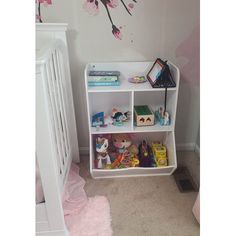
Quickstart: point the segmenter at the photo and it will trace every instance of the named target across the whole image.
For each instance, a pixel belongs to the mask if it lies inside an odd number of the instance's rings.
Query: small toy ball
[[[147,157],[148,155],[148,153],[146,152],[144,152],[144,156]]]
[[[131,83],[143,83],[147,81],[145,77],[146,76],[135,76],[130,78],[127,80]]]

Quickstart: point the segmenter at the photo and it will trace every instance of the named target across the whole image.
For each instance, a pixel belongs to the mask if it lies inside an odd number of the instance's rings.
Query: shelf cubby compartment
[[[135,133],[133,143],[138,144],[145,138],[150,145],[152,141],[159,141],[163,142],[166,146],[168,155],[168,166],[164,167],[134,167],[119,169],[99,169],[95,168],[94,161],[96,157],[96,154],[94,140],[94,136],[90,136],[90,146],[91,154],[90,152],[91,157],[90,162],[90,171],[93,178],[109,178],[120,177],[143,176],[148,176],[167,175],[171,175],[177,167],[176,153],[175,146],[174,132],[170,131],[170,132],[145,133],[143,134]]]
[[[151,126],[143,126],[139,127],[134,125],[133,129],[135,133],[136,132],[147,132],[168,131],[173,131],[174,129],[175,117],[176,102],[176,97],[177,93],[176,90],[168,90],[167,95],[167,99],[166,110],[169,112],[171,121],[170,125],[165,126],[161,126],[159,122],[155,116],[155,124]],[[158,93],[155,89],[151,91],[135,91],[134,94],[134,106],[141,105],[148,105],[149,107],[153,112],[155,115],[155,113],[161,105],[162,106],[164,107],[165,91],[158,91]]]
[[[133,123],[132,104],[131,105],[132,98],[132,93],[130,92],[104,92],[102,93],[89,93],[88,96],[89,109],[90,119],[90,130],[91,134],[102,133],[110,133],[131,132],[132,130]],[[130,113],[130,118],[128,121],[124,122],[122,126],[109,125],[106,127],[101,127],[97,128],[91,126],[92,115],[93,115],[99,112],[104,112],[105,115],[112,115],[112,108],[116,108],[121,111],[124,112],[129,111]]]

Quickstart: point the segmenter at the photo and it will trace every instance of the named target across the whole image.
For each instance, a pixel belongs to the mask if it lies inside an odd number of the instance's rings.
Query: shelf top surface
[[[95,127],[91,127],[91,134],[96,134],[115,133],[136,133],[155,132],[165,132],[174,131],[174,126],[172,125],[166,126],[162,126],[158,123],[153,126],[146,126],[140,127],[134,126],[132,129],[131,124],[128,123],[123,126],[119,127],[118,127],[111,125],[97,129]]]
[[[152,87],[148,81],[147,81],[144,83],[136,84],[128,82],[128,80],[122,76],[120,78],[120,85],[118,86],[96,86],[92,87],[88,86],[88,92],[105,92],[109,91],[114,92],[119,92],[136,91],[163,91],[166,89],[164,88],[152,88]],[[176,90],[176,86],[175,88],[168,88],[168,90],[172,90],[172,91]]]
[[[121,72],[121,74],[119,78],[120,80],[120,85],[118,86],[97,86],[93,87],[87,86],[88,92],[106,92],[110,91],[113,92],[113,91],[117,92],[138,91],[163,91],[166,89],[164,88],[152,88],[148,80],[146,82],[142,83],[137,83],[137,84],[128,82],[128,79],[133,77],[136,76],[145,76],[145,78],[154,62],[122,62],[118,63],[91,63],[87,65],[85,70],[86,84],[87,82],[87,76],[90,70],[117,70]],[[169,63],[171,72],[175,75],[179,75],[179,72],[177,67],[171,63]],[[178,80],[179,80],[178,76],[174,76],[176,84],[178,84]],[[172,91],[176,90],[177,85],[176,87],[172,88],[168,88],[168,90],[172,90]]]

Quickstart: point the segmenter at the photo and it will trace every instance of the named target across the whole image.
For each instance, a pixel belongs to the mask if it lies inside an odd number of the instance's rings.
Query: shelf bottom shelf
[[[177,167],[178,166],[168,166],[164,167],[150,167],[146,168],[142,167],[134,167],[119,169],[93,169],[90,171],[92,176],[94,179],[103,178],[107,178],[126,177],[132,177],[151,176],[166,175],[170,175],[174,172]]]
[[[153,176],[170,175],[174,172],[177,167],[177,162],[175,144],[175,140],[174,133],[175,132],[171,131],[166,133],[162,132],[153,133],[155,132],[143,133],[136,133],[133,138],[133,142],[137,145],[145,138],[150,145],[152,141],[156,141],[157,140],[162,142],[166,145],[167,149],[168,162],[168,166],[160,167],[131,167],[119,169],[97,169],[94,164],[94,161],[96,157],[94,142],[94,137],[96,136],[90,135],[90,171],[91,175],[94,179],[103,178],[129,177],[148,176]]]

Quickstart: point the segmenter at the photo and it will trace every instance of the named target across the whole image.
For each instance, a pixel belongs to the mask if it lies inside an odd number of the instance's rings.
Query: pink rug
[[[84,190],[85,181],[79,175],[79,169],[76,165],[72,164],[71,168],[65,188],[63,208],[64,208],[64,212],[65,220],[67,227],[70,232],[70,236],[111,236],[112,234],[111,224],[110,207],[109,203],[106,197],[102,196],[96,196],[92,198],[87,198],[86,194]]]

